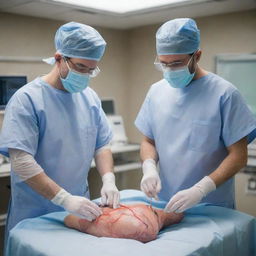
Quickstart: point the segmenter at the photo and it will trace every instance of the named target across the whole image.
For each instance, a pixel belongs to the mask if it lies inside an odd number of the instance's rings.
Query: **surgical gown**
[[[112,137],[112,133],[98,97],[92,89],[88,88],[81,93],[76,93],[72,94],[54,88],[44,81],[40,77],[19,89],[10,100],[6,108],[4,121],[0,137],[0,153],[8,157],[8,148],[16,148],[27,152],[33,155],[38,164],[44,169],[45,173],[59,185],[72,194],[82,196],[89,196],[88,192],[87,177],[94,154],[97,149],[109,143]],[[21,181],[15,173],[11,170],[11,183],[12,191],[7,222],[7,231],[22,219],[39,216],[51,212],[63,210],[31,189],[26,183]]]
[[[191,82],[190,85],[183,89],[179,89],[171,87],[166,80],[162,80],[152,85],[140,110],[135,122],[136,127],[146,136],[154,141],[159,157],[160,176],[162,184],[162,188],[159,194],[160,198],[167,201],[176,193],[181,190],[186,189],[192,186],[205,176],[213,172],[220,164],[228,154],[227,147],[231,145],[246,136],[249,144],[256,136],[256,121],[237,89],[227,81],[212,73],[208,74],[198,79]],[[231,178],[207,196],[202,201],[225,207],[234,208],[234,180]]]

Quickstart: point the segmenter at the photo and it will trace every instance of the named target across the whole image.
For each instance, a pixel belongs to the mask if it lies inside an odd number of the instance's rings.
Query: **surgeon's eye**
[[[176,68],[174,67],[179,67],[183,66],[183,63],[181,62],[173,62],[175,63],[167,64],[167,67],[171,67]]]

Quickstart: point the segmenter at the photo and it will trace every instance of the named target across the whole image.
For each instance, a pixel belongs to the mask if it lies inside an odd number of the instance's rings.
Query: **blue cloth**
[[[226,148],[246,136],[249,144],[256,136],[256,122],[255,118],[248,108],[237,89],[231,84],[213,73],[208,73],[207,75],[191,82],[190,85],[183,89],[179,89],[171,87],[166,80],[162,80],[153,85],[149,91],[137,117],[135,124],[140,131],[146,136],[155,141],[156,149],[159,156],[160,176],[162,183],[162,189],[159,194],[162,199],[167,201],[175,194],[179,191],[191,187],[205,176],[214,171],[226,157],[228,153]],[[204,198],[202,202],[206,202],[222,206],[234,208],[234,180],[230,179]]]
[[[16,148],[27,152],[32,155],[40,166],[44,169],[45,173],[59,185],[72,194],[88,197],[87,175],[96,150],[109,143],[112,137],[112,133],[107,121],[106,117],[102,109],[100,100],[94,91],[89,87],[81,93],[72,94],[54,88],[45,82],[40,78],[38,78],[19,89],[10,100],[5,111],[5,115],[0,137],[0,153],[9,157],[8,148]],[[63,210],[35,192],[11,170],[11,200],[7,222],[7,232],[22,219],[26,218],[39,216],[50,212]]]
[[[164,55],[185,54],[190,54],[194,52],[199,49],[200,41],[200,32],[197,27],[196,23],[193,19],[185,18],[177,18],[179,19],[174,19],[167,22],[162,25],[158,30],[156,34],[156,47],[157,55]]]
[[[211,256],[254,256],[256,243],[256,222],[254,217],[231,209],[221,207],[206,205],[200,205],[187,211],[184,218],[181,223],[166,228],[161,231],[156,240],[144,244],[135,240],[128,239],[106,238],[105,237],[99,238],[67,228],[63,225],[63,220],[67,214],[66,212],[58,212],[45,215],[41,217],[24,220],[17,225],[10,233],[6,256],[60,256],[77,256],[86,255],[95,256],[131,256],[129,255],[138,256],[144,255],[151,256],[159,255],[164,256],[186,256],[190,255]],[[139,203],[150,203],[142,192],[134,190],[125,190],[121,192],[121,202],[126,204]],[[159,208],[165,207],[166,202],[152,202]]]

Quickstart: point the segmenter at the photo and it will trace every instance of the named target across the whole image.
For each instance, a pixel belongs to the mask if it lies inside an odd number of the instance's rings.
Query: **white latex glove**
[[[99,206],[88,199],[84,197],[80,196],[74,196],[69,193],[65,190],[61,189],[51,201],[55,204],[60,206],[64,208],[67,211],[82,218],[86,219],[89,221],[91,221],[95,219],[102,214],[102,210]]]
[[[143,162],[142,167],[143,175],[140,186],[141,190],[149,197],[153,197],[156,199],[158,199],[157,194],[160,192],[161,188],[161,182],[157,169],[155,160],[151,159],[147,159]]]
[[[103,184],[101,191],[101,203],[104,205],[108,205],[114,208],[114,209],[118,207],[119,207],[120,195],[118,190],[115,184],[115,177],[113,173],[112,172],[108,172],[102,176],[102,180]]]
[[[173,196],[168,203],[164,210],[166,212],[174,212],[179,213],[184,211],[199,203],[202,199],[204,197],[209,193],[215,190],[216,186],[212,179],[208,176],[205,176],[204,178],[200,180],[200,181],[190,188],[185,190],[180,191]]]

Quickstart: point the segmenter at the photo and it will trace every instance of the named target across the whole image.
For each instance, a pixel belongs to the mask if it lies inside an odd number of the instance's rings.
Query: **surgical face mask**
[[[164,78],[168,81],[169,85],[175,88],[185,88],[192,80],[195,74],[195,72],[191,74],[188,67],[190,62],[193,57],[194,56],[192,56],[187,65],[182,68],[176,70],[172,70],[167,68],[164,70],[163,69],[163,74]]]
[[[69,66],[66,60],[65,61],[69,70],[67,75],[66,78],[62,78],[60,74],[60,78],[64,88],[69,92],[72,93],[76,93],[81,92],[87,88],[89,83],[90,77],[90,75],[89,74],[85,74],[72,70]]]

